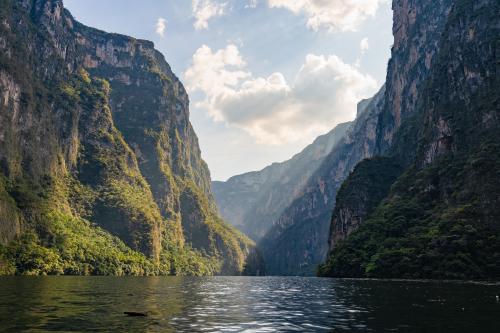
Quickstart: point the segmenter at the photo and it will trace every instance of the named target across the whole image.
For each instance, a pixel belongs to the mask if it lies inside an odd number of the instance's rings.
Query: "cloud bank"
[[[374,16],[382,3],[386,3],[389,0],[267,0],[267,4],[269,8],[283,8],[292,12],[297,15],[305,15],[307,18],[307,26],[312,30],[317,31],[322,27],[327,29],[331,32],[342,31],[354,31],[368,18]],[[208,29],[209,21],[214,18],[227,14],[235,0],[196,0],[192,0],[192,10],[195,21],[194,26],[196,30]],[[256,8],[259,2],[258,0],[246,0],[245,8]]]
[[[270,8],[284,8],[296,14],[302,14],[307,16],[307,26],[316,32],[320,27],[324,27],[331,31],[355,31],[363,21],[370,17],[375,15],[380,5],[388,0],[268,0],[268,4]]]
[[[369,97],[375,93],[378,84],[371,76],[360,73],[356,67],[345,63],[335,55],[326,56],[309,54],[291,82],[287,82],[283,74],[276,72],[267,77],[254,77],[248,70],[244,60],[236,45],[229,45],[225,48],[215,51],[204,45],[194,54],[191,66],[184,74],[187,88],[190,92],[201,91],[205,96],[204,100],[196,104],[197,107],[205,109],[213,119],[245,130],[260,143],[276,145],[297,141],[306,138],[312,138],[329,130],[339,123],[353,119],[356,113],[356,106],[359,100]]]

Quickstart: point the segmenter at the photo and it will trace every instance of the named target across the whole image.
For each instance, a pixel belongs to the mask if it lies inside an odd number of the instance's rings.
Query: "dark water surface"
[[[330,279],[278,277],[260,278],[232,277],[197,278],[156,277],[146,278],[85,277],[0,277],[0,332],[293,332],[500,332],[500,304],[495,297],[500,294],[500,286],[459,283],[337,280]],[[148,317],[126,317],[124,311],[146,312]]]

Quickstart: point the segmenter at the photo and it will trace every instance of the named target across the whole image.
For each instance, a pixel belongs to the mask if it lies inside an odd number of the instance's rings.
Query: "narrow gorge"
[[[62,0],[4,0],[0,6],[0,275],[266,275],[376,278],[489,279],[500,277],[500,231],[499,68],[500,4],[495,0],[393,0],[393,44],[385,82],[373,97],[359,102],[355,119],[337,125],[287,161],[222,181],[212,182],[208,165],[203,161],[197,136],[190,121],[190,102],[187,91],[153,42],[98,30],[79,23],[64,6]],[[214,53],[207,47],[215,62],[219,56],[230,58],[230,65],[244,68],[244,62],[232,48]],[[242,70],[236,76],[251,76]]]
[[[371,332],[497,332],[500,297],[500,0],[164,0],[160,1],[88,0],[0,0],[0,332],[187,332],[325,332],[348,333]]]

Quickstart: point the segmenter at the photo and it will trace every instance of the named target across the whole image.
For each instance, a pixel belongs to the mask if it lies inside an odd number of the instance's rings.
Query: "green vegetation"
[[[487,279],[500,277],[500,234],[498,200],[500,193],[500,144],[493,142],[481,144],[473,154],[458,156],[448,156],[421,170],[412,168],[400,177],[393,187],[388,199],[380,205],[361,228],[345,241],[337,246],[326,264],[320,267],[319,275],[342,277],[405,278]]]
[[[38,185],[26,180],[8,181],[7,189],[25,216],[23,228],[24,232],[8,245],[1,247],[0,274],[23,274],[27,275],[42,274],[76,274],[87,275],[91,274],[108,275],[147,275],[160,273],[159,269],[143,255],[133,251],[125,246],[122,241],[87,221],[71,214],[69,207],[65,201],[65,194],[70,190],[67,185],[75,182],[46,178],[44,185]]]
[[[364,160],[357,165],[354,170],[342,185],[337,194],[336,200],[337,202],[334,213],[335,217],[341,209],[347,208],[357,213],[357,216],[363,219],[372,212],[375,207],[386,197],[390,189],[390,187],[401,173],[402,169],[392,158],[382,157],[377,157]]]
[[[221,269],[224,274],[236,274],[240,273],[244,270],[245,260],[250,250],[254,245],[253,242],[246,237],[233,227],[225,223],[213,210],[208,201],[208,199],[198,187],[191,181],[178,181],[182,188],[181,203],[181,211],[192,213],[185,214],[182,218],[182,224],[184,228],[186,237],[186,241],[201,250],[202,249],[210,255],[225,259]],[[200,225],[200,220],[205,222]]]
[[[68,211],[69,207],[64,203],[67,192],[75,194],[79,192],[71,190],[75,183],[74,179],[64,181],[47,179],[47,186],[37,186],[29,182],[21,181],[8,185],[8,189],[16,200],[17,205],[25,211],[36,215],[24,224],[25,231],[7,246],[0,246],[0,275],[7,274],[37,275],[46,274],[101,275],[212,275],[220,271],[220,260],[210,257],[188,247],[171,246],[163,252],[158,262],[128,247],[117,237],[82,218],[75,216]]]

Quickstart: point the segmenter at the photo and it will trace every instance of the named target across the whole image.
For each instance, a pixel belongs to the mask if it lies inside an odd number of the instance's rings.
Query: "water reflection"
[[[103,331],[122,332],[363,332],[493,332],[497,330],[496,320],[500,314],[500,305],[494,297],[500,294],[499,286],[491,286],[455,283],[436,283],[381,281],[361,281],[306,278],[256,278],[234,277],[198,278],[173,278],[53,277],[30,278],[26,277],[0,278],[0,332],[58,332],[62,331],[81,332]],[[147,312],[148,317],[142,318],[124,316],[123,311]]]

